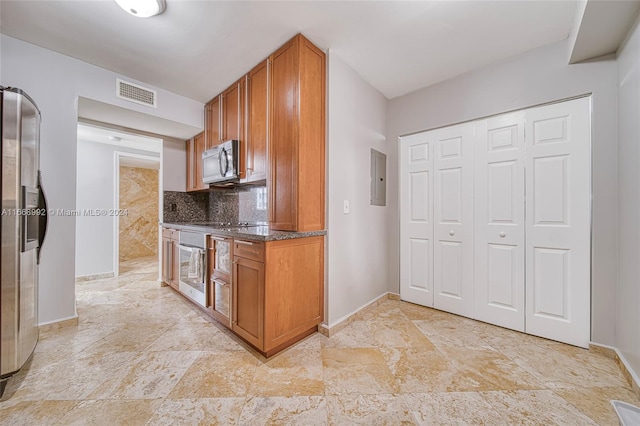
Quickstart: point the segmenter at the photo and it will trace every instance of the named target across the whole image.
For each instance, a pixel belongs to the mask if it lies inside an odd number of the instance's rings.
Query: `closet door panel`
[[[526,192],[527,196],[526,251],[526,332],[532,334],[588,348],[590,337],[590,192],[590,98],[581,98],[574,100],[526,110],[527,159]]]
[[[433,307],[433,154],[433,141],[431,135],[427,132],[401,138],[400,143],[401,168],[400,183],[401,218],[400,265],[400,288],[402,300],[426,306]]]
[[[434,216],[434,307],[450,312],[473,318],[473,162],[473,122],[430,131],[434,140]]]
[[[476,319],[520,331],[524,331],[525,276],[524,253],[525,230],[524,211],[524,162],[525,151],[524,140],[524,110],[475,122],[475,242],[475,280],[474,313]]]

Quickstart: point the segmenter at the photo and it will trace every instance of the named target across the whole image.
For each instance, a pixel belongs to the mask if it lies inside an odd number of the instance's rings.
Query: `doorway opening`
[[[140,265],[146,264],[150,259],[158,259],[158,224],[160,220],[159,204],[160,200],[160,165],[159,158],[154,156],[127,153],[119,151],[115,153],[115,162],[114,175],[116,180],[114,220],[114,271],[115,275],[135,269]]]
[[[162,139],[156,138],[112,128],[104,124],[79,122],[78,129],[76,199],[76,280],[80,281],[119,276],[121,260],[134,261],[136,257],[158,257],[158,222],[162,210]]]

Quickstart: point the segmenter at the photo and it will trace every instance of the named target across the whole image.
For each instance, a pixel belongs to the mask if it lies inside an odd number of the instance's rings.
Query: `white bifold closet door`
[[[400,157],[401,168],[400,177],[401,190],[400,195],[400,229],[400,270],[401,292],[403,300],[429,307],[433,307],[433,156],[433,140],[427,132],[404,137],[401,142]]]
[[[473,193],[473,146],[474,124],[470,122],[431,131],[434,142],[434,273],[434,308],[469,317],[473,317],[473,220],[474,216]]]
[[[526,231],[526,332],[532,334],[588,348],[590,337],[590,200],[591,196],[590,157],[591,146],[590,131],[590,98],[582,98],[526,110]]]
[[[524,110],[477,121],[475,129],[475,277],[474,313],[476,319],[523,332],[525,328],[525,168],[525,142],[524,133],[525,115]]]
[[[590,337],[590,217],[591,180],[590,97],[513,112],[405,137],[400,139],[400,238],[400,287],[402,299],[509,328],[587,348]]]
[[[401,241],[400,245],[401,257],[401,293],[404,300],[470,317],[473,310],[473,122],[403,137],[401,145]]]

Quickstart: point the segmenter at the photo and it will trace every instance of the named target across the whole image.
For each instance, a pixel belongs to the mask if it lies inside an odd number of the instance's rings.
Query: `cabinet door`
[[[241,179],[245,177],[245,162],[246,150],[244,140],[244,101],[245,79],[244,77],[235,83],[223,93],[223,134],[222,141],[232,140],[236,140],[240,141],[239,148],[239,167]]]
[[[204,133],[199,133],[193,140],[193,159],[192,157],[193,177],[194,180],[193,185],[193,190],[199,190],[206,189],[208,185],[203,183],[202,164],[202,154],[205,149],[205,140]]]
[[[232,330],[251,344],[260,349],[263,347],[264,295],[264,263],[242,258],[234,256],[233,275],[233,317]]]
[[[170,238],[163,238],[162,241],[162,281],[167,284],[170,284],[173,267],[172,257],[173,255],[173,247],[172,242]]]
[[[213,316],[220,322],[227,327],[231,327],[231,281],[233,255],[232,248],[234,239],[216,236],[210,236],[208,240],[208,273],[207,277],[209,288],[209,299],[207,306],[210,310]]]
[[[179,285],[180,277],[179,279],[180,265],[180,260],[179,245],[178,240],[172,240],[172,259],[171,257],[172,266],[171,279],[169,283],[174,289],[179,290]]]
[[[298,146],[297,123],[299,118],[298,111],[298,55],[297,51],[298,41],[294,39],[270,56],[270,76],[271,80],[270,95],[270,143],[269,150],[270,178],[268,183],[269,205],[270,213],[269,217],[271,228],[279,230],[297,230],[297,180]]]
[[[267,149],[268,127],[268,89],[269,69],[268,60],[265,60],[251,71],[248,76],[247,83],[247,99],[248,103],[247,130],[246,144],[247,152],[246,176],[247,182],[253,182],[267,179]]]
[[[244,78],[230,86],[223,94],[223,126],[222,139],[223,141],[235,139],[236,140],[240,140],[241,133],[242,103],[241,97],[242,93],[241,85],[244,86]]]
[[[212,148],[220,143],[222,138],[221,125],[221,96],[219,95],[210,101],[205,108],[205,151]]]

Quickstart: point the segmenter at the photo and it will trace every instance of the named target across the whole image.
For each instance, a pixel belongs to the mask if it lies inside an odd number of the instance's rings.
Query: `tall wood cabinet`
[[[205,150],[205,136],[204,132],[202,132],[186,142],[187,160],[186,171],[187,169],[187,192],[207,189],[208,185],[203,183],[202,164],[202,154]]]
[[[272,229],[296,231],[324,230],[325,170],[325,83],[326,77],[325,54],[302,35],[298,35],[270,56],[270,117],[269,157],[270,175],[268,181],[269,205],[269,222]]]
[[[233,139],[240,140],[239,167],[240,183],[267,183],[269,197],[269,224],[273,230],[304,231],[321,230],[325,228],[325,155],[326,59],[325,54],[302,35],[298,34],[223,92],[207,103],[205,110],[205,138],[204,149],[211,149],[223,141]],[[197,190],[193,183],[188,190]]]

